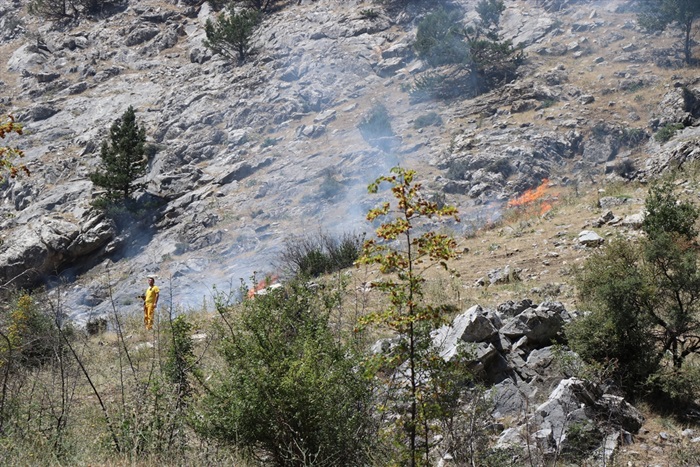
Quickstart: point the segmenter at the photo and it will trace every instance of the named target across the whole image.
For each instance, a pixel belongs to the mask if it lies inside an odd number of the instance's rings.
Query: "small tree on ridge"
[[[249,46],[252,35],[260,20],[260,15],[257,10],[248,9],[237,12],[232,12],[228,15],[223,13],[219,15],[216,21],[207,20],[205,27],[207,40],[203,43],[214,52],[221,55],[230,60],[238,59],[239,62],[243,62],[249,53]]]
[[[695,22],[700,19],[700,2],[697,0],[636,0],[641,10],[638,16],[638,21],[641,26],[650,31],[663,31],[668,27],[674,25],[683,32],[683,41],[684,59],[686,64],[692,63],[692,47],[693,41],[692,32]]]

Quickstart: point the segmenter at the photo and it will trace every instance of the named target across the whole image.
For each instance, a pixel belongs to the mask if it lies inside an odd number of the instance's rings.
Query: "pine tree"
[[[237,12],[233,12],[229,15],[223,14],[219,15],[216,21],[207,20],[205,27],[207,40],[203,43],[214,52],[223,56],[230,60],[237,58],[239,62],[243,62],[249,53],[249,45],[252,35],[260,20],[260,16],[257,10],[250,9]]]
[[[128,204],[134,192],[145,187],[146,183],[136,183],[137,179],[145,175],[147,167],[146,142],[145,128],[137,123],[133,107],[129,106],[125,113],[118,119],[114,123],[110,129],[110,138],[104,141],[101,148],[101,164],[97,171],[90,174],[91,182],[107,190],[102,199],[107,205]]]

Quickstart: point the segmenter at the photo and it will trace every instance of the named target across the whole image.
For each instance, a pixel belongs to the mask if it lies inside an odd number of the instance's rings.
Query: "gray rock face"
[[[534,449],[546,456],[552,456],[571,448],[569,433],[585,431],[610,455],[617,448],[617,439],[607,436],[611,426],[628,433],[636,433],[643,424],[641,413],[619,396],[606,394],[598,385],[567,376],[560,364],[561,358],[577,359],[577,355],[566,349],[555,350],[550,344],[559,337],[564,323],[572,318],[560,302],[545,302],[535,305],[529,299],[518,303],[508,302],[499,305],[497,311],[486,310],[476,305],[455,318],[450,326],[444,326],[433,334],[433,343],[447,361],[460,352],[469,352],[472,358],[471,370],[482,382],[491,386],[490,393],[494,404],[492,415],[497,419],[523,420],[520,425],[501,432],[497,447],[501,448]],[[383,346],[388,350],[390,345],[388,341],[377,342],[376,348]],[[546,402],[535,405],[535,401],[542,400],[543,395],[548,395]],[[605,425],[600,425],[599,420],[605,420]]]
[[[549,344],[563,328],[564,320],[560,313],[555,310],[538,308],[536,309],[528,309],[516,316],[506,321],[500,331],[505,336],[512,340],[517,340],[523,337],[527,338],[528,343],[541,344]]]
[[[655,117],[651,120],[650,125],[654,130],[671,124],[681,124],[685,126],[689,126],[693,124],[700,115],[700,88],[689,87],[681,83],[676,83],[676,86],[667,93],[662,99],[658,106]]]
[[[490,284],[505,284],[520,281],[521,279],[519,274],[520,270],[516,268],[512,268],[508,265],[501,269],[496,269],[488,272],[489,280]]]
[[[120,278],[131,278],[152,267],[173,274],[174,303],[199,306],[213,283],[223,286],[271,265],[285,237],[320,225],[337,232],[371,230],[363,216],[376,199],[366,194],[366,185],[395,165],[435,168],[435,178],[425,188],[446,191],[464,219],[478,219],[484,209],[497,210],[510,199],[573,166],[586,181],[625,149],[612,137],[619,128],[630,129],[620,102],[604,139],[592,142],[601,97],[581,84],[575,62],[599,68],[616,59],[607,53],[609,43],[624,40],[621,58],[628,61],[649,56],[643,41],[632,41],[624,24],[603,25],[600,11],[593,17],[590,1],[558,0],[510,3],[501,19],[503,37],[525,46],[524,53],[535,58],[519,71],[517,80],[480,97],[416,103],[406,91],[430,69],[413,52],[416,28],[425,11],[411,3],[395,11],[385,2],[371,6],[379,15],[371,20],[358,14],[359,2],[291,2],[269,16],[259,27],[252,42],[254,53],[243,63],[229,63],[204,46],[206,21],[218,15],[207,2],[195,6],[140,0],[100,21],[81,19],[58,26],[31,16],[17,6],[0,6],[0,40],[8,52],[0,102],[22,121],[27,131],[20,142],[34,176],[29,182],[12,180],[0,187],[0,222],[6,239],[3,254],[14,251],[0,269],[15,275],[14,263],[27,259],[26,268],[47,271],[73,264],[88,269],[106,257],[101,252],[124,246],[114,265]],[[129,106],[133,106],[154,150],[139,199],[156,200],[150,234],[143,237],[149,258],[101,221],[86,231],[84,214],[96,193],[88,178],[99,162],[100,147],[113,123]],[[357,125],[375,103],[386,105],[391,132],[365,140]],[[610,77],[612,93],[655,84],[654,77],[622,65]],[[39,253],[13,243],[29,223],[34,226]],[[417,116],[439,114],[442,124],[416,129]],[[86,306],[80,297],[68,305],[74,318],[82,321]],[[474,1],[458,0],[468,22],[476,18]],[[130,297],[131,280],[115,285],[115,293]],[[501,335],[492,342],[497,349],[516,345]],[[57,220],[43,230],[53,250],[40,241],[45,218]],[[553,55],[566,56],[565,66],[550,60]],[[689,145],[679,153],[691,157],[697,152]],[[95,314],[110,309],[104,302],[95,306]],[[326,173],[335,170],[329,192]],[[694,94],[696,83],[683,83]],[[547,62],[546,69],[537,69],[540,60]],[[695,114],[694,103],[684,110]]]
[[[20,286],[32,286],[45,275],[54,275],[65,265],[91,254],[107,244],[115,235],[115,227],[112,221],[105,219],[103,215],[87,211],[84,219],[77,223],[59,219],[45,219],[36,224],[27,224],[16,230],[14,235],[6,240],[0,251],[0,276]]]
[[[546,456],[552,456],[580,446],[572,445],[570,434],[585,432],[588,439],[598,441],[606,456],[611,456],[617,446],[618,438],[611,438],[605,434],[610,431],[610,425],[626,433],[636,433],[642,425],[643,418],[640,412],[617,396],[605,394],[595,385],[575,378],[562,379],[557,387],[549,396],[547,401],[537,407],[529,418],[527,424],[504,431],[496,444],[501,448],[537,449]],[[501,388],[499,393],[504,407],[517,407],[519,401],[511,386],[506,385]],[[608,425],[602,426],[597,423],[598,417],[607,417]],[[532,434],[530,436],[523,428],[527,426]]]
[[[639,178],[650,176],[657,176],[668,170],[672,167],[681,167],[700,159],[700,128],[693,127],[683,130],[683,140],[679,142],[672,140],[665,144],[659,153],[647,160],[644,172],[639,175]]]
[[[498,332],[481,307],[476,305],[454,319],[450,326],[444,326],[436,331],[433,337],[433,341],[441,350],[440,354],[445,360],[449,360],[457,353],[460,342],[480,343],[488,341]]]

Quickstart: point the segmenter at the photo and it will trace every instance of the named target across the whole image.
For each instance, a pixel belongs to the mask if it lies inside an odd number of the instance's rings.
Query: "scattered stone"
[[[604,239],[596,233],[592,231],[584,230],[579,233],[578,238],[578,242],[582,245],[586,247],[598,247],[604,243]]]
[[[505,284],[521,281],[521,278],[519,274],[521,270],[516,268],[512,268],[508,264],[506,267],[493,270],[488,273],[490,285]]]

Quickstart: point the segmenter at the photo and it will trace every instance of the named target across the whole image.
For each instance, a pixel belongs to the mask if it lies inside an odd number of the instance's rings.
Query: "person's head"
[[[153,286],[155,282],[155,278],[152,276],[148,276],[148,284],[149,286]]]

